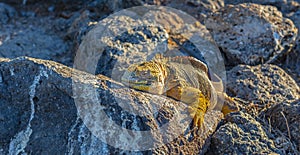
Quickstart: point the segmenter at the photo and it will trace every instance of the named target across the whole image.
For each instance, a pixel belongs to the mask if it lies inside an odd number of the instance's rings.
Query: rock
[[[178,153],[182,151],[188,154],[196,154],[200,153],[204,154],[209,145],[210,137],[220,121],[222,117],[222,113],[218,111],[210,111],[206,113],[204,127],[200,129],[194,128],[190,130],[191,119],[184,104],[164,96],[153,95],[129,89],[114,81],[102,75],[95,76],[87,73],[72,69],[56,62],[25,57],[14,59],[6,59],[0,58],[0,127],[1,131],[0,136],[1,141],[0,148],[2,154],[17,154],[21,153],[26,154],[30,153],[37,154],[76,154],[80,152],[83,154],[93,154],[97,153],[108,154],[145,154],[149,153],[158,154],[162,152],[169,153]],[[142,150],[150,146],[150,150]],[[126,148],[133,151],[122,150]]]
[[[298,85],[299,87],[300,85],[300,46],[300,38],[298,38],[296,42],[297,42],[296,48],[288,54],[286,58],[282,63],[282,67],[292,76]]]
[[[248,3],[235,5],[228,5],[209,16],[205,23],[206,27],[212,33],[213,37],[224,53],[224,54],[227,59],[227,65],[235,65],[240,64],[255,65],[267,62],[268,63],[273,62],[284,55],[288,53],[293,46],[297,35],[297,29],[291,20],[283,17],[281,12],[280,12],[274,7]]]
[[[97,26],[88,33],[80,45],[79,50],[76,54],[75,63],[76,67],[87,72],[94,74],[102,74],[110,77],[115,80],[119,81],[125,70],[130,64],[142,61],[144,59],[153,51],[160,42],[166,41],[167,33],[162,29],[155,27],[148,26],[140,21],[137,21],[129,17],[124,16],[120,16],[113,19],[105,19],[104,23],[113,23],[113,25],[118,23],[122,23],[122,24],[109,27],[106,31],[108,33],[98,33],[102,31],[103,27],[102,25]],[[103,43],[94,42],[92,40],[101,40]]]
[[[298,9],[298,10],[290,14],[289,13],[289,17],[293,22],[298,29],[298,33],[299,33],[300,23],[300,18],[299,20],[300,14],[300,9]],[[299,35],[298,36],[299,38]]]
[[[86,35],[87,32],[92,29],[97,22],[97,21],[92,20],[93,15],[92,15],[90,11],[86,10],[79,14],[80,15],[75,14],[73,18],[75,18],[72,23],[68,29],[66,34],[64,34],[64,38],[67,40],[68,40],[72,41],[73,45],[73,51],[77,51],[78,47],[80,44],[84,35]]]
[[[115,12],[120,11],[120,10],[143,5],[143,4],[142,0],[95,0],[87,3],[88,6],[93,8],[97,10],[97,7],[101,13],[104,9],[108,9],[111,12]]]
[[[299,154],[300,150],[300,134],[299,136],[300,130],[300,100],[297,100],[291,103],[283,102],[274,106],[273,106],[266,111],[263,115],[265,119],[270,121],[270,126],[271,124],[272,128],[278,129],[296,145],[296,147],[295,147],[298,151]]]
[[[291,52],[287,55],[286,59],[282,62],[283,67],[295,80],[298,84],[299,86],[300,84],[300,34],[299,36],[300,32],[299,30],[295,45]],[[297,27],[300,31],[300,8],[298,11],[292,14],[291,13],[290,20],[291,18]]]
[[[50,17],[41,18],[37,19],[33,17],[27,18],[19,18],[19,20],[13,23],[9,23],[4,25],[0,25],[0,57],[9,58],[15,58],[21,56],[28,56],[42,59],[53,60],[66,64],[70,65],[71,59],[73,59],[69,54],[70,52],[68,43],[66,42],[59,36],[62,31],[64,31],[64,25],[67,25],[67,21],[60,19],[54,19]],[[47,22],[51,22],[52,24],[51,26],[43,24],[41,24]]]
[[[0,24],[7,24],[10,19],[12,19],[12,18],[17,16],[17,11],[12,7],[4,3],[0,3]]]
[[[52,60],[56,60],[62,53],[66,52],[67,48],[63,40],[56,36],[50,35],[49,35],[44,31],[42,29],[34,28],[30,28],[26,29],[20,30],[13,34],[7,34],[10,36],[6,36],[6,41],[2,43],[2,46],[0,46],[0,55],[1,57],[10,58],[15,58],[21,56],[29,56],[44,59]]]
[[[186,5],[195,6],[193,7],[198,7],[198,10],[203,13],[204,13],[204,11],[208,12],[212,12],[217,10],[223,7],[224,7],[224,1],[222,0],[184,0],[184,2],[182,2],[179,0],[178,1],[177,3],[181,3]],[[172,2],[174,2],[173,0]]]
[[[268,107],[274,104],[278,104],[283,102],[292,101],[299,99],[299,94],[300,92],[299,87],[292,77],[291,77],[283,70],[279,67],[274,65],[268,64],[263,65],[253,66],[239,65],[227,72],[228,79],[227,84],[227,90],[230,95],[235,96],[250,102],[254,103],[254,107],[251,108],[257,110],[258,112],[264,108]]]
[[[198,10],[199,11],[203,13],[207,11],[208,12],[214,11],[224,6],[224,1],[222,0],[171,0],[142,0],[146,3],[152,5],[160,5],[172,7],[186,12],[190,14],[191,13],[195,15],[199,13],[195,12],[193,12],[189,9],[191,9],[194,11]]]
[[[203,23],[207,16],[209,14],[223,7],[224,7],[224,1],[222,0],[174,0],[170,1],[160,0],[161,1],[156,1],[155,5],[162,5],[178,9],[179,10],[181,10],[187,13],[192,16],[198,20],[202,23]]]
[[[117,81],[119,81],[125,70],[131,64],[141,62],[147,60],[151,60],[157,53],[161,53],[166,56],[181,56],[186,55],[193,56],[207,63],[211,70],[216,73],[221,77],[225,77],[225,69],[221,54],[217,46],[216,46],[207,29],[195,19],[179,10],[165,7],[147,6],[149,7],[139,7],[129,10],[131,11],[124,10],[116,13],[100,21],[94,27],[83,39],[76,54],[75,63],[76,68],[94,74],[103,74]],[[140,11],[144,9],[144,13]]]
[[[284,13],[288,13],[292,12],[296,10],[300,7],[299,1],[291,0],[225,0],[225,4],[235,4],[248,3],[252,3],[266,5],[271,5],[277,7],[278,9],[279,10]]]
[[[142,0],[143,2],[149,5],[166,5],[171,2],[173,1],[167,0]]]
[[[212,134],[216,129],[218,124],[216,124],[216,122],[220,122],[222,117],[222,114],[218,111],[211,111],[206,114],[205,120],[205,125],[204,129],[200,129],[200,136],[198,136],[191,138],[187,137],[192,135],[190,133],[186,135],[181,135],[175,140],[165,146],[153,150],[152,154],[204,154],[209,150],[209,146],[214,144],[210,144]]]
[[[2,81],[0,84],[1,93],[0,97],[1,129],[0,137],[1,141],[0,149],[3,154],[14,154],[34,152],[38,154],[53,153],[65,152],[66,146],[66,137],[68,136],[68,132],[76,118],[76,106],[74,105],[71,97],[72,95],[71,89],[72,87],[70,79],[66,79],[57,73],[52,72],[51,69],[46,69],[46,60],[44,65],[41,65],[32,61],[28,58],[23,58],[12,60],[0,58],[0,73],[2,77]],[[60,67],[65,67],[61,65]]]
[[[225,117],[227,123],[223,125],[213,134],[212,139],[210,151],[214,154],[273,154],[283,154],[280,150],[275,147],[274,143],[268,136],[264,128],[261,124],[248,114],[243,112],[238,112],[232,113]]]

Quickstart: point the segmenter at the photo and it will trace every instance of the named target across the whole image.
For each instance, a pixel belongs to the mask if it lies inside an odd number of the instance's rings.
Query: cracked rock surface
[[[0,90],[1,113],[0,117],[1,141],[0,149],[2,154],[13,154],[34,152],[40,154],[45,154],[72,153],[80,152],[84,154],[89,153],[115,153],[119,154],[126,153],[151,153],[155,154],[166,153],[182,153],[193,154],[206,151],[209,145],[207,141],[217,126],[223,116],[219,111],[212,111],[208,112],[205,119],[206,121],[204,129],[189,129],[189,120],[184,129],[176,123],[185,119],[191,120],[186,112],[184,104],[169,98],[131,90],[108,78],[100,75],[96,76],[75,70],[55,62],[25,57],[21,57],[16,59],[0,59],[0,73],[1,77]],[[175,116],[175,122],[166,124],[166,131],[180,134],[168,144],[152,150],[135,152],[118,149],[107,144],[123,145],[125,143],[137,145],[141,143],[149,144],[143,137],[133,136],[126,140],[121,137],[127,134],[120,132],[120,126],[131,130],[146,131],[151,135],[143,135],[154,138],[162,143],[164,139],[155,129],[160,126],[169,121],[174,121]],[[119,126],[116,127],[113,123],[104,121],[100,114],[99,106],[103,107],[107,116]],[[92,134],[96,130],[110,136],[106,143],[100,138]],[[101,97],[98,101],[83,100],[93,94],[90,90],[96,90],[97,95]],[[142,108],[140,117],[126,111],[127,110],[137,110]],[[100,129],[92,127],[98,123],[104,122],[106,127]],[[148,115],[153,113],[158,108],[157,115]],[[120,108],[127,104],[127,109]],[[172,135],[166,134],[167,137]],[[82,95],[81,91],[85,91]],[[143,108],[147,108],[146,112]],[[184,145],[180,146],[182,142]]]

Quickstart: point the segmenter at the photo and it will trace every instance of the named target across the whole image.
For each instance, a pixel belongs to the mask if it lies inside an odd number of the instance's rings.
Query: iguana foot
[[[219,96],[218,96],[221,102],[222,100],[224,104],[222,108],[222,112],[225,116],[226,115],[229,113],[239,111],[239,109],[238,102],[234,100],[235,99],[231,97],[224,93],[219,93]]]
[[[191,107],[191,105],[188,109],[189,112],[191,117],[193,118],[193,126],[201,127],[203,125],[205,113],[204,111],[198,108],[194,107]]]

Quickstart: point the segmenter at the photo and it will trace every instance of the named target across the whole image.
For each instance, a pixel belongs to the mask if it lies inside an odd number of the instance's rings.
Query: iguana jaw
[[[163,92],[163,84],[157,83],[159,82],[151,81],[142,80],[138,79],[138,80],[124,78],[124,75],[122,78],[122,83],[132,88],[143,91],[149,92],[155,94],[162,94]]]
[[[136,65],[131,65],[125,72],[122,77],[122,83],[128,86],[129,87],[139,90],[149,92],[155,94],[162,94],[163,92],[164,84],[161,75],[158,73],[154,74],[156,73],[151,72],[151,67],[149,70],[148,66],[144,67],[145,66],[141,66],[144,68],[139,67]],[[148,71],[152,73],[141,75],[141,71],[146,72],[144,71]]]

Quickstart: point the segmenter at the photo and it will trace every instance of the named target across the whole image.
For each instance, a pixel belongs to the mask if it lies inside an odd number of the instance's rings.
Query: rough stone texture
[[[239,112],[235,113],[231,113],[225,117],[227,123],[223,125],[213,134],[212,138],[212,142],[210,150],[212,154],[268,154],[275,153],[282,154],[282,152],[275,147],[274,143],[268,136],[262,125],[252,117],[248,114],[243,112]]]
[[[146,2],[145,3],[153,5],[161,5],[170,7],[175,8],[179,10],[181,10],[189,14],[194,17],[202,23],[203,23],[207,15],[208,14],[219,9],[224,6],[224,1],[222,0],[143,0]]]
[[[179,9],[188,13],[194,16],[195,17],[197,17],[197,15],[210,13],[224,7],[224,1],[222,0],[173,0],[175,1],[170,1],[170,2],[167,6],[173,7]]]
[[[131,8],[131,7],[143,5],[143,4],[142,0],[95,0],[91,2],[90,1],[88,5],[91,7],[95,8],[99,8],[99,9],[103,8],[107,8],[112,12],[116,12],[122,9]]]
[[[105,19],[97,24],[84,38],[76,55],[75,65],[78,69],[97,74],[103,74],[119,81],[125,69],[131,64],[152,59],[156,53],[162,53],[168,56],[185,55],[189,55],[208,62],[208,66],[217,73],[223,74],[225,69],[223,64],[221,64],[221,56],[210,35],[203,25],[194,23],[195,19],[190,19],[191,17],[177,10],[168,12],[162,8],[158,8],[154,7],[155,11],[151,10],[146,12],[139,18],[131,12],[119,12],[113,16]],[[197,33],[197,36],[188,36],[194,32]],[[171,47],[170,42],[177,44],[175,47]],[[180,43],[170,41],[172,37]],[[160,9],[162,11],[156,11]],[[225,77],[221,75],[220,77]]]
[[[278,129],[282,132],[283,132],[286,137],[290,137],[288,138],[296,145],[296,149],[300,152],[300,134],[299,136],[300,130],[300,100],[298,100],[291,103],[281,103],[274,106],[267,110],[264,114],[265,119],[270,121],[269,123],[273,128]]]
[[[297,29],[291,20],[283,17],[281,12],[279,12],[274,6],[265,6],[256,4],[246,3],[245,4],[233,5],[229,5],[212,14],[205,22],[206,27],[212,33],[213,37],[217,43],[222,49],[227,60],[227,65],[234,65],[241,64],[255,65],[267,62],[273,62],[290,51],[295,41],[297,34]]]
[[[0,101],[1,117],[1,139],[1,149],[3,154],[17,154],[20,152],[33,152],[40,154],[50,153],[51,150],[55,152],[64,152],[66,148],[65,145],[67,142],[67,134],[72,125],[72,123],[76,118],[76,108],[72,101],[71,85],[70,80],[65,79],[60,75],[56,74],[52,76],[51,71],[46,69],[44,65],[38,65],[27,59],[21,59],[10,62],[5,62],[9,60],[1,59],[0,66],[1,81],[0,85],[1,89]]]
[[[300,85],[300,37],[299,37],[296,42],[296,48],[287,55],[286,59],[282,62],[282,66],[287,73],[289,73],[294,79],[298,85],[299,87]]]
[[[105,17],[106,17],[115,12],[117,12],[123,9],[132,8],[130,7],[140,6],[144,4],[141,0],[95,0],[91,1],[85,1],[83,5],[85,6],[80,13],[76,12],[76,14],[72,15],[73,21],[66,34],[65,34],[67,38],[73,40],[75,39],[74,44],[75,48],[73,49],[76,51],[78,47],[82,40],[82,38],[97,22]]]
[[[6,4],[0,2],[0,24],[5,24],[12,18],[16,16],[17,16],[17,11],[12,7]]]
[[[291,0],[225,0],[225,4],[232,4],[249,3],[253,3],[265,5],[271,5],[277,7],[281,12],[286,13],[292,12],[298,9],[299,9],[300,6],[299,1]]]
[[[93,16],[96,16],[88,10],[86,10],[81,13],[75,14],[71,17],[74,18],[74,19],[68,28],[67,32],[64,34],[64,38],[67,40],[68,40],[72,41],[73,45],[72,46],[72,51],[76,52],[82,40],[83,36],[85,36],[88,31],[91,30],[98,21],[93,20]]]
[[[10,58],[14,58],[20,56],[28,56],[35,57],[43,59],[49,59],[56,60],[55,56],[56,57],[65,52],[66,52],[66,46],[63,41],[63,40],[56,36],[52,36],[47,34],[47,33],[42,30],[34,28],[28,28],[30,29],[25,29],[19,31],[19,32],[12,34],[8,34],[11,36],[5,36],[7,40],[3,42],[2,46],[0,46],[0,55],[1,57]]]
[[[282,63],[284,68],[295,80],[298,84],[300,87],[300,34],[299,36],[300,32],[300,8],[295,12],[290,15],[292,16],[288,17],[294,22],[295,26],[297,26],[298,30],[298,34],[295,45],[292,51],[288,54],[286,58]]]
[[[101,33],[103,26],[97,26],[91,31],[87,34],[80,46],[79,50],[76,54],[76,58],[81,59],[79,60],[75,59],[75,64],[79,69],[95,74],[102,74],[110,77],[120,82],[120,78],[125,70],[130,64],[139,62],[146,59],[150,59],[149,54],[159,45],[157,44],[166,41],[167,34],[164,30],[157,27],[145,26],[141,21],[137,21],[129,17],[124,16],[120,16],[113,19],[109,19],[104,22],[106,23],[110,23],[112,22],[114,26],[108,27],[105,33]],[[102,41],[102,44],[92,41],[98,39]],[[124,25],[119,25],[118,23],[122,23]],[[77,61],[80,65],[76,63]],[[97,68],[94,66],[97,65]],[[135,29],[135,31],[131,30]]]
[[[171,1],[167,0],[144,0],[143,2],[139,1],[132,1],[131,6],[138,6],[150,4],[150,5],[165,6],[174,8],[185,12],[189,14],[201,22],[203,22],[206,17],[206,15],[224,6],[223,0],[213,1],[208,0],[204,1],[179,0],[175,0]],[[126,3],[126,1],[113,1],[109,3],[104,3],[106,1],[95,1],[90,3],[86,4],[88,6],[85,11],[82,11],[81,15],[76,19],[70,28],[68,34],[69,37],[78,39],[80,43],[82,36],[86,31],[86,30],[90,30],[91,24],[87,23],[97,22],[104,17],[108,16],[109,14],[121,9],[122,8],[124,9],[128,7],[117,7],[118,9],[114,9],[110,8],[115,5],[110,3]],[[171,14],[169,19],[178,19],[178,17],[175,17]],[[175,20],[174,22],[181,22]],[[173,23],[171,23],[171,25],[176,25]]]
[[[0,136],[0,154],[7,154],[29,153],[38,154],[59,154],[64,153],[75,154],[80,152],[83,154],[93,153],[108,154],[142,154],[152,153],[157,154],[163,152],[168,153],[176,153],[183,152],[187,154],[195,154],[199,153],[204,154],[209,145],[209,139],[216,127],[222,116],[221,112],[215,111],[209,111],[205,117],[205,124],[203,128],[199,129],[189,129],[190,119],[185,104],[163,96],[153,95],[129,89],[101,75],[96,76],[75,70],[55,62],[24,57],[11,60],[0,58],[0,127],[1,131]],[[94,135],[94,129],[103,129],[104,135],[109,135],[110,137],[106,142],[114,143],[118,146],[122,146],[123,144],[148,145],[148,139],[143,139],[143,135],[127,137],[129,139],[133,137],[134,141],[126,141],[123,136],[117,129],[114,124],[123,128],[136,131],[150,131],[149,136],[159,141],[164,141],[164,138],[172,138],[173,131],[180,131],[181,135],[168,144],[156,149],[142,152],[136,151],[126,151],[110,146],[103,142]],[[99,126],[104,119],[98,115],[99,111],[98,106],[102,107],[108,117],[116,123],[108,123],[104,122],[106,126]],[[162,126],[163,124],[170,133],[165,137],[159,134],[164,130],[157,132],[156,128]],[[96,90],[97,95],[102,97],[95,101],[91,90]],[[132,112],[138,110],[140,115],[136,115]],[[182,129],[182,123],[187,127]],[[180,124],[176,123],[180,120]]]
[[[227,72],[228,81],[227,86],[227,90],[230,95],[235,96],[258,105],[258,110],[260,110],[271,105],[281,103],[287,101],[293,101],[299,99],[299,94],[300,92],[299,87],[293,78],[289,76],[286,72],[279,67],[274,65],[266,64],[265,65],[251,66],[243,65],[239,65]]]
[[[73,58],[70,54],[69,47],[69,43],[63,40],[64,35],[61,34],[65,32],[66,27],[70,21],[61,18],[55,19],[52,17],[46,17],[37,19],[33,17],[21,17],[16,20],[12,20],[5,24],[0,24],[0,57],[9,58],[15,58],[21,56],[28,56],[42,59],[53,60],[68,65],[70,65]],[[50,21],[53,25],[46,24],[44,23],[49,23]]]
[[[164,146],[157,149],[153,150],[152,154],[198,154],[202,155],[206,153],[209,149],[209,145],[210,146],[215,144],[211,144],[211,138],[212,134],[216,129],[218,124],[214,124],[217,122],[221,122],[222,114],[218,111],[212,111],[207,113],[206,112],[204,129],[201,129],[197,132],[200,132],[199,136],[192,137],[194,134],[189,133],[185,135],[181,135],[176,139],[172,142]],[[190,136],[190,138],[186,137]]]

